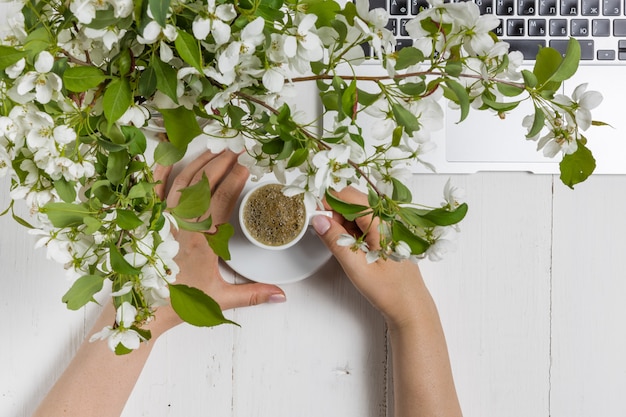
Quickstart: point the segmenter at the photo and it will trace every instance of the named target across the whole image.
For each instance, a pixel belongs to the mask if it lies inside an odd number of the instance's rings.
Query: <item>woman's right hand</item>
[[[336,244],[341,234],[355,234],[368,229],[366,241],[370,250],[376,250],[380,248],[379,241],[378,222],[369,215],[357,218],[354,222],[347,221],[337,213],[332,220],[323,216],[315,216],[312,221],[313,226],[318,234],[339,262],[350,279],[356,287],[385,317],[390,327],[399,326],[414,317],[418,312],[416,305],[422,296],[428,293],[417,265],[407,260],[399,262],[380,258],[376,262],[367,263],[365,252]],[[359,191],[352,187],[346,187],[336,196],[347,202],[356,204],[367,205],[367,196]]]

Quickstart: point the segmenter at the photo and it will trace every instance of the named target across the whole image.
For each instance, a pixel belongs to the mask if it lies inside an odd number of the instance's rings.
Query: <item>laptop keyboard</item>
[[[511,50],[517,50],[523,53],[525,59],[533,60],[540,46],[550,46],[564,53],[570,36],[576,38],[581,46],[581,60],[589,63],[608,64],[626,64],[626,0],[467,0],[476,2],[482,14],[493,14],[499,18],[500,24],[494,31],[500,38],[511,45]],[[426,0],[370,0],[370,8],[384,8],[388,10],[390,18],[387,28],[393,32],[397,40],[396,49],[413,45],[403,25],[429,5]],[[367,54],[372,53],[366,49]]]

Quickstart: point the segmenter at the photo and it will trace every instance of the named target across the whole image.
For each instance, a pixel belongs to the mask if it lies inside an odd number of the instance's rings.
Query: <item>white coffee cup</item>
[[[297,196],[291,197],[287,197],[282,194],[282,189],[283,185],[275,182],[265,182],[255,186],[246,193],[240,203],[238,216],[241,229],[245,237],[253,244],[261,248],[271,250],[282,250],[290,248],[300,241],[305,235],[313,217],[320,215],[332,217],[333,211],[323,211],[311,209],[301,200],[290,200],[299,198]],[[285,233],[284,238],[279,239],[275,242],[270,242],[269,239],[264,242],[260,240],[259,233],[256,233],[249,228],[246,218],[246,209],[250,210],[253,206],[254,202],[250,202],[250,198],[255,196],[259,197],[257,193],[260,189],[262,193],[266,187],[272,191],[265,190],[275,196],[276,200],[272,199],[266,200],[274,204],[279,204],[284,203],[286,207],[274,207],[277,209],[272,213],[268,213],[265,209],[261,215],[279,223],[275,225],[270,225],[266,228],[265,225],[258,227],[264,229],[270,229],[277,233]],[[284,213],[293,206],[298,210],[302,210],[302,216],[288,216],[284,218],[290,221],[297,218],[299,228],[296,230],[276,230],[282,221],[281,216],[294,213]],[[283,229],[290,229],[287,226]],[[248,217],[252,216],[248,212]],[[256,210],[260,210],[257,206]]]

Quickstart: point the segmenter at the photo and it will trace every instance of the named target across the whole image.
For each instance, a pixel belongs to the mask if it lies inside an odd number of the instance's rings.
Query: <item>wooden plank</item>
[[[470,208],[457,242],[457,250],[438,263],[424,262],[422,268],[423,274],[439,308],[448,343],[459,396],[465,417],[496,416],[518,417],[548,416],[549,339],[551,207],[552,177],[520,173],[481,173],[467,176],[452,176],[452,181],[466,190],[466,199]],[[437,196],[448,177],[434,176],[417,176],[413,183],[414,196]],[[438,200],[428,202],[438,206]]]
[[[615,417],[626,415],[626,405],[622,397],[626,389],[626,273],[624,258],[626,251],[626,223],[623,219],[626,202],[626,176],[596,176],[579,185],[573,191],[561,185],[555,186],[552,327],[552,352],[551,417],[585,417],[592,416]]]
[[[233,380],[233,416],[249,417],[270,415],[312,417],[337,415],[344,416],[385,417],[386,413],[386,344],[384,322],[378,312],[356,291],[335,262],[331,261],[315,276],[301,282],[284,286],[288,299],[287,303],[279,305],[268,305],[237,311],[237,320],[242,326],[235,341]]]

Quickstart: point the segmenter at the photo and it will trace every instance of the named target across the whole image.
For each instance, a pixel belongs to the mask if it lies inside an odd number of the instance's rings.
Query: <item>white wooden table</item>
[[[560,184],[557,177],[515,173],[452,176],[453,182],[465,188],[470,209],[457,242],[458,250],[439,263],[423,263],[422,268],[440,311],[448,340],[459,397],[466,417],[623,417],[626,413],[623,394],[626,390],[626,238],[626,220],[623,216],[626,199],[626,177],[596,176],[572,191]],[[159,340],[122,416],[126,417],[149,416],[332,417],[380,417],[388,412],[389,359],[383,321],[343,276],[336,263],[330,262],[317,275],[301,282],[284,286],[289,302],[231,311],[227,315],[242,327],[224,326],[213,329],[198,329],[183,325]],[[66,310],[60,299],[68,287],[61,266],[45,259],[44,251],[32,250],[34,239],[8,217],[0,219],[0,283],[0,417],[27,417],[65,367],[95,318],[95,307],[79,313]],[[415,176],[411,185],[414,195],[438,196],[448,176]],[[0,207],[7,207],[5,186],[0,194]]]

